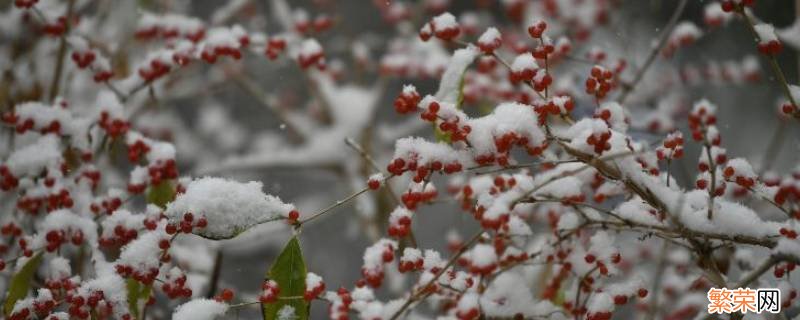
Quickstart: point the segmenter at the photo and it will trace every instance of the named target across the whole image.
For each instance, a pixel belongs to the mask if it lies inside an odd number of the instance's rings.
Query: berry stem
[[[792,95],[787,81],[781,68],[774,55],[771,54],[766,56],[772,71],[780,83],[783,92],[788,100],[795,108],[794,117],[800,121],[800,111],[796,111],[798,105]],[[739,8],[735,11],[742,17],[751,33],[757,44],[761,41],[760,35],[756,32],[753,20],[744,10],[743,8]]]

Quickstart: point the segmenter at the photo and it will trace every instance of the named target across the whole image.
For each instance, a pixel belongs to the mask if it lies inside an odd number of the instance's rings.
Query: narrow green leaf
[[[295,310],[296,320],[307,320],[309,317],[309,312],[310,304],[303,299],[305,288],[306,268],[299,242],[294,236],[287,244],[272,266],[268,274],[268,278],[277,282],[280,289],[279,297],[276,302],[262,305],[263,319],[268,320],[273,320],[277,319],[278,312],[286,305],[291,306]]]
[[[139,312],[141,308],[142,302],[146,302],[149,299],[151,290],[151,286],[147,285],[147,286],[142,285],[141,283],[131,278],[126,281],[127,291],[127,298],[129,309],[134,318],[135,319],[139,319]]]
[[[464,90],[466,69],[461,75],[459,80],[459,84],[457,100],[456,107],[457,109],[461,109],[463,103],[464,97]]]
[[[146,199],[148,203],[154,204],[162,208],[166,207],[167,203],[171,202],[174,198],[176,193],[175,188],[171,180],[164,180],[160,182],[160,183],[149,188]]]
[[[9,316],[14,307],[14,306],[17,301],[26,297],[30,288],[31,283],[36,271],[41,263],[43,253],[39,252],[34,257],[27,261],[20,271],[13,276],[10,283],[6,297],[6,299],[3,310],[5,315]]]

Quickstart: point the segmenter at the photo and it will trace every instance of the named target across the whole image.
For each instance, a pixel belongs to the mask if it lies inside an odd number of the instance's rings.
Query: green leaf
[[[176,194],[175,188],[171,180],[163,180],[158,184],[150,187],[148,191],[146,199],[148,203],[154,204],[162,208],[165,208],[167,204],[173,200]]]
[[[463,105],[464,95],[464,90],[466,69],[461,75],[460,77],[459,84],[456,106],[457,109],[461,109],[462,103]]]
[[[30,288],[31,283],[36,271],[42,260],[42,253],[38,252],[33,258],[29,259],[19,272],[12,277],[6,297],[6,299],[3,310],[5,315],[9,316],[14,307],[14,306],[17,301],[26,297]]]
[[[286,245],[281,253],[275,261],[268,274],[268,278],[277,282],[280,289],[279,297],[276,302],[268,304],[262,304],[263,319],[268,320],[272,320],[277,319],[277,314],[284,306],[288,305],[294,308],[297,320],[307,320],[309,317],[309,312],[310,304],[303,299],[305,289],[306,267],[299,243],[295,235]]]
[[[151,286],[147,285],[143,285],[139,282],[131,278],[126,281],[127,293],[127,298],[129,309],[134,318],[135,319],[139,319],[139,312],[141,308],[141,302],[145,302],[149,299],[151,291]]]
[[[437,142],[444,142],[449,144],[451,141],[451,136],[449,132],[445,132],[440,129],[435,123],[434,126],[434,135]]]

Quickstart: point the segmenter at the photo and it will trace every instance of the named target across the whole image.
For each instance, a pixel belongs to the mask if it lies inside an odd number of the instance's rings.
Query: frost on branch
[[[198,219],[203,218],[207,219],[207,227],[195,229],[194,233],[206,237],[214,239],[225,239],[234,237],[242,232],[255,225],[284,218],[294,209],[294,205],[282,203],[279,198],[262,193],[262,182],[252,182],[242,183],[226,179],[205,177],[194,180],[187,185],[185,193],[179,194],[177,198],[167,206],[166,214],[172,223],[177,225],[186,220],[186,214],[192,213]]]

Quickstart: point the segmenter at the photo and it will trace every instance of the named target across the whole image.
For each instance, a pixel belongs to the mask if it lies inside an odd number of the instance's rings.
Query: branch
[[[677,23],[685,8],[688,1],[686,0],[681,0],[661,34],[657,45],[651,49],[651,51],[644,64],[638,71],[631,83],[622,87],[621,93],[618,99],[620,104],[624,104],[626,99],[636,86],[642,79],[647,70],[649,69],[658,54],[663,48]]]
[[[409,308],[412,303],[416,301],[423,301],[432,294],[429,290],[425,290],[428,288],[438,280],[457,260],[461,256],[481,238],[483,231],[480,231],[461,247],[458,252],[449,259],[446,265],[437,272],[436,275],[421,287],[423,295],[419,298],[417,293],[410,295],[403,305],[390,317],[390,320],[396,320],[405,310]]]

